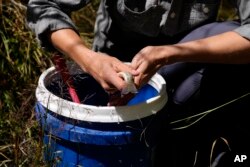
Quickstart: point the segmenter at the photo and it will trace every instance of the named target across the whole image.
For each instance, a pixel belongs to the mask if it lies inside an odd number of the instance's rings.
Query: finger
[[[140,62],[139,64],[140,60],[139,62],[139,57],[137,55],[132,59],[131,64],[132,68],[136,70],[139,66]]]
[[[131,62],[132,67],[135,69],[137,69],[145,60],[145,49],[143,49],[139,51],[134,57]]]
[[[142,79],[142,75],[139,75],[134,78],[134,83],[139,90],[142,84],[141,83]]]
[[[127,72],[133,75],[134,76],[139,75],[139,72],[134,68],[133,67],[130,62],[129,64],[122,63],[121,65],[117,66],[116,71],[118,72],[116,73],[123,72]]]
[[[106,80],[107,89],[104,89],[108,91],[109,90],[111,89],[109,88],[116,88],[116,90],[120,91],[126,86],[126,82],[119,76],[119,74],[113,71],[114,72],[110,72],[108,76],[107,74],[107,82]]]

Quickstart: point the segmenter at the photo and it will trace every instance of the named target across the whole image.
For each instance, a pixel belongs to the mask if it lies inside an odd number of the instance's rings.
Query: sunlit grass
[[[44,147],[42,140],[42,132],[39,127],[34,114],[35,95],[35,91],[40,74],[46,69],[52,65],[50,53],[44,51],[38,44],[33,34],[26,25],[25,17],[26,11],[25,1],[17,0],[0,0],[0,66],[0,150],[0,166],[46,166],[43,161],[43,155],[42,155]],[[93,1],[95,6],[89,5],[84,9],[78,12],[73,12],[73,21],[84,21],[87,26],[80,32],[86,32],[81,34],[85,39],[86,43],[91,47],[93,32],[94,14],[91,18],[88,16],[81,16],[90,9],[92,14],[94,13],[99,1]]]
[[[0,85],[0,160],[0,166],[27,166],[27,164],[35,166],[42,166],[42,144],[41,137],[39,133],[39,129],[33,113],[33,107],[35,99],[34,92],[37,82],[37,77],[40,73],[51,65],[51,62],[49,58],[49,54],[41,50],[35,40],[33,35],[26,26],[25,21],[25,6],[17,1],[1,1],[1,9],[0,38],[2,42],[0,44],[0,74],[1,78]]]

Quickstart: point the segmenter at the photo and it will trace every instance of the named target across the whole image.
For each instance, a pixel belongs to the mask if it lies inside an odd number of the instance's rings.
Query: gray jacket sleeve
[[[48,39],[48,35],[47,34],[52,31],[66,28],[70,28],[74,30],[78,33],[76,26],[75,26],[70,17],[71,12],[77,10],[81,8],[89,2],[89,0],[34,0],[29,0],[28,6],[27,9],[27,22],[29,27],[35,34],[38,41],[41,46],[49,50],[53,48],[51,44]]]
[[[248,0],[237,0],[238,12],[240,13],[238,13],[240,20],[241,24],[242,25],[234,30],[234,31],[241,35],[242,36],[250,40],[250,1]]]

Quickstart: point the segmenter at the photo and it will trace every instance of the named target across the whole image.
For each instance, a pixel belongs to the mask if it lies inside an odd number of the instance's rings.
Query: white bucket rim
[[[36,89],[36,96],[37,100],[42,106],[47,108],[48,110],[65,117],[81,121],[93,122],[110,123],[115,123],[131,121],[149,116],[155,114],[163,108],[166,104],[168,100],[166,89],[166,83],[162,76],[157,73],[152,77],[148,83],[152,86],[158,91],[158,95],[149,99],[144,102],[135,105],[127,106],[97,106],[82,104],[80,104],[70,101],[64,99],[51,93],[45,86],[45,78],[53,74],[57,73],[54,65],[43,72],[39,78],[38,85]]]

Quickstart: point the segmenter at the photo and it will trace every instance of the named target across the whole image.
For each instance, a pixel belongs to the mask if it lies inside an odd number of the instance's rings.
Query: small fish
[[[134,79],[131,73],[127,72],[120,72],[118,73],[120,77],[122,77],[127,84],[126,86],[121,92],[122,95],[125,95],[129,93],[133,93],[134,94],[138,92],[138,91],[134,83]]]
[[[118,72],[119,76],[125,81],[127,85],[126,86],[121,92],[110,95],[110,100],[109,98],[108,106],[122,106],[127,104],[129,100],[133,98],[138,91],[134,83],[134,79],[132,75],[133,74],[131,74],[127,72]]]

